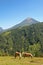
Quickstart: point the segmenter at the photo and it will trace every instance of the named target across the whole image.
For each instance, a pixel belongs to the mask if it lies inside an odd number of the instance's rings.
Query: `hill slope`
[[[21,28],[12,29],[8,31],[4,32],[0,35],[0,55],[3,55],[5,53],[8,55],[13,55],[15,51],[21,51],[22,52],[23,51],[30,52],[36,56],[42,56],[43,54],[43,23],[38,23],[33,25],[27,26],[25,26]]]

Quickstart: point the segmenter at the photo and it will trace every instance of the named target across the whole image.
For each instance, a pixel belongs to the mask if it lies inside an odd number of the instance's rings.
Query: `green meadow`
[[[41,57],[33,57],[32,59],[30,58],[23,58],[23,56],[20,60],[18,56],[16,59],[12,56],[2,56],[4,57],[0,56],[0,65],[43,65],[43,58]]]

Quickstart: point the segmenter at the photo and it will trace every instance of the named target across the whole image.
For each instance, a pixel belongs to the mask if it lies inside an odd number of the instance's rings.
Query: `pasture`
[[[12,56],[0,56],[0,65],[43,65],[43,58],[38,57],[28,58],[27,57],[25,58],[22,57],[20,60],[18,56],[16,59]]]

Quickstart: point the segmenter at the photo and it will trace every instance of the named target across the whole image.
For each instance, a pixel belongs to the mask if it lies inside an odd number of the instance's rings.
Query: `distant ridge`
[[[2,29],[4,28],[0,27],[0,33],[4,30]]]

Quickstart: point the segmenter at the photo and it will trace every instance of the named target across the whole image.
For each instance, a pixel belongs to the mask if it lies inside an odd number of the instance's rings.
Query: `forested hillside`
[[[38,24],[33,24],[29,26],[20,27],[15,29],[7,30],[7,31],[2,33],[1,35],[0,33],[0,55],[15,55],[13,54],[17,51],[23,52],[23,51],[27,52],[31,52],[34,56],[43,56],[43,23],[36,23]]]

